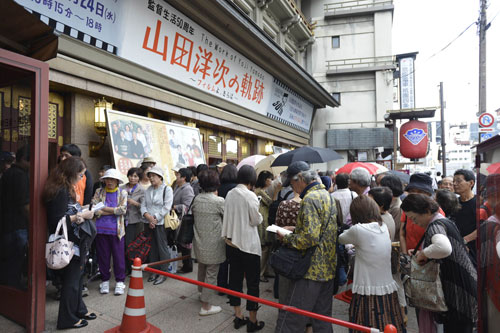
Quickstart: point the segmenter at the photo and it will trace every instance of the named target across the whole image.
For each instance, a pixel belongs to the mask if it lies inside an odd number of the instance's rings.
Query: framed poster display
[[[113,158],[115,166],[122,174],[125,182],[127,171],[132,167],[139,166],[145,157],[152,157],[156,162],[166,173],[164,179],[165,183],[171,183],[175,176],[171,170],[174,166],[195,166],[206,163],[201,140],[199,129],[150,118],[113,110],[107,110],[107,123],[112,149]]]

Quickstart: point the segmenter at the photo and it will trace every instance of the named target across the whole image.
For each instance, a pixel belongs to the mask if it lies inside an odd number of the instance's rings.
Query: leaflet
[[[278,231],[282,234],[287,235],[292,233],[293,232],[289,230],[278,226],[274,224],[272,224],[266,228],[266,231],[273,232],[273,233],[277,233]]]

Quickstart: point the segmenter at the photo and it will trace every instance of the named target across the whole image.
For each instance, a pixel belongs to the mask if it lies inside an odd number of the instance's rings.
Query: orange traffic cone
[[[349,289],[339,294],[335,294],[334,298],[347,303],[350,304],[352,297],[352,289]],[[352,282],[353,281],[348,281],[348,284],[351,284]]]
[[[122,319],[121,325],[104,332],[107,333],[112,333],[116,332],[123,333],[161,333],[160,329],[148,323],[146,320],[145,301],[144,296],[143,279],[141,267],[141,261],[139,258],[135,258],[132,268],[132,272],[124,311]]]

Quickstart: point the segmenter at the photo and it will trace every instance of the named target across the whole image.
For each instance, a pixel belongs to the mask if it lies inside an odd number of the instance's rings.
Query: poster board
[[[107,110],[107,123],[112,149],[112,153],[115,167],[123,176],[123,181],[127,180],[126,174],[130,168],[139,166],[145,157],[152,157],[165,172],[164,181],[169,185],[175,178],[172,169],[175,165],[194,166],[206,163],[202,144],[199,129],[150,118],[113,110]]]

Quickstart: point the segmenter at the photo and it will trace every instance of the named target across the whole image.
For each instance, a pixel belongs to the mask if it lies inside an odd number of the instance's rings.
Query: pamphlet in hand
[[[266,231],[273,232],[273,233],[277,233],[278,231],[282,234],[287,235],[292,233],[293,232],[289,230],[278,226],[274,224],[272,224],[266,228]]]
[[[105,207],[104,203],[102,202],[100,202],[96,204],[91,206],[90,207],[93,212],[95,212]],[[82,207],[82,212],[88,211],[89,209],[89,205],[87,205]]]

